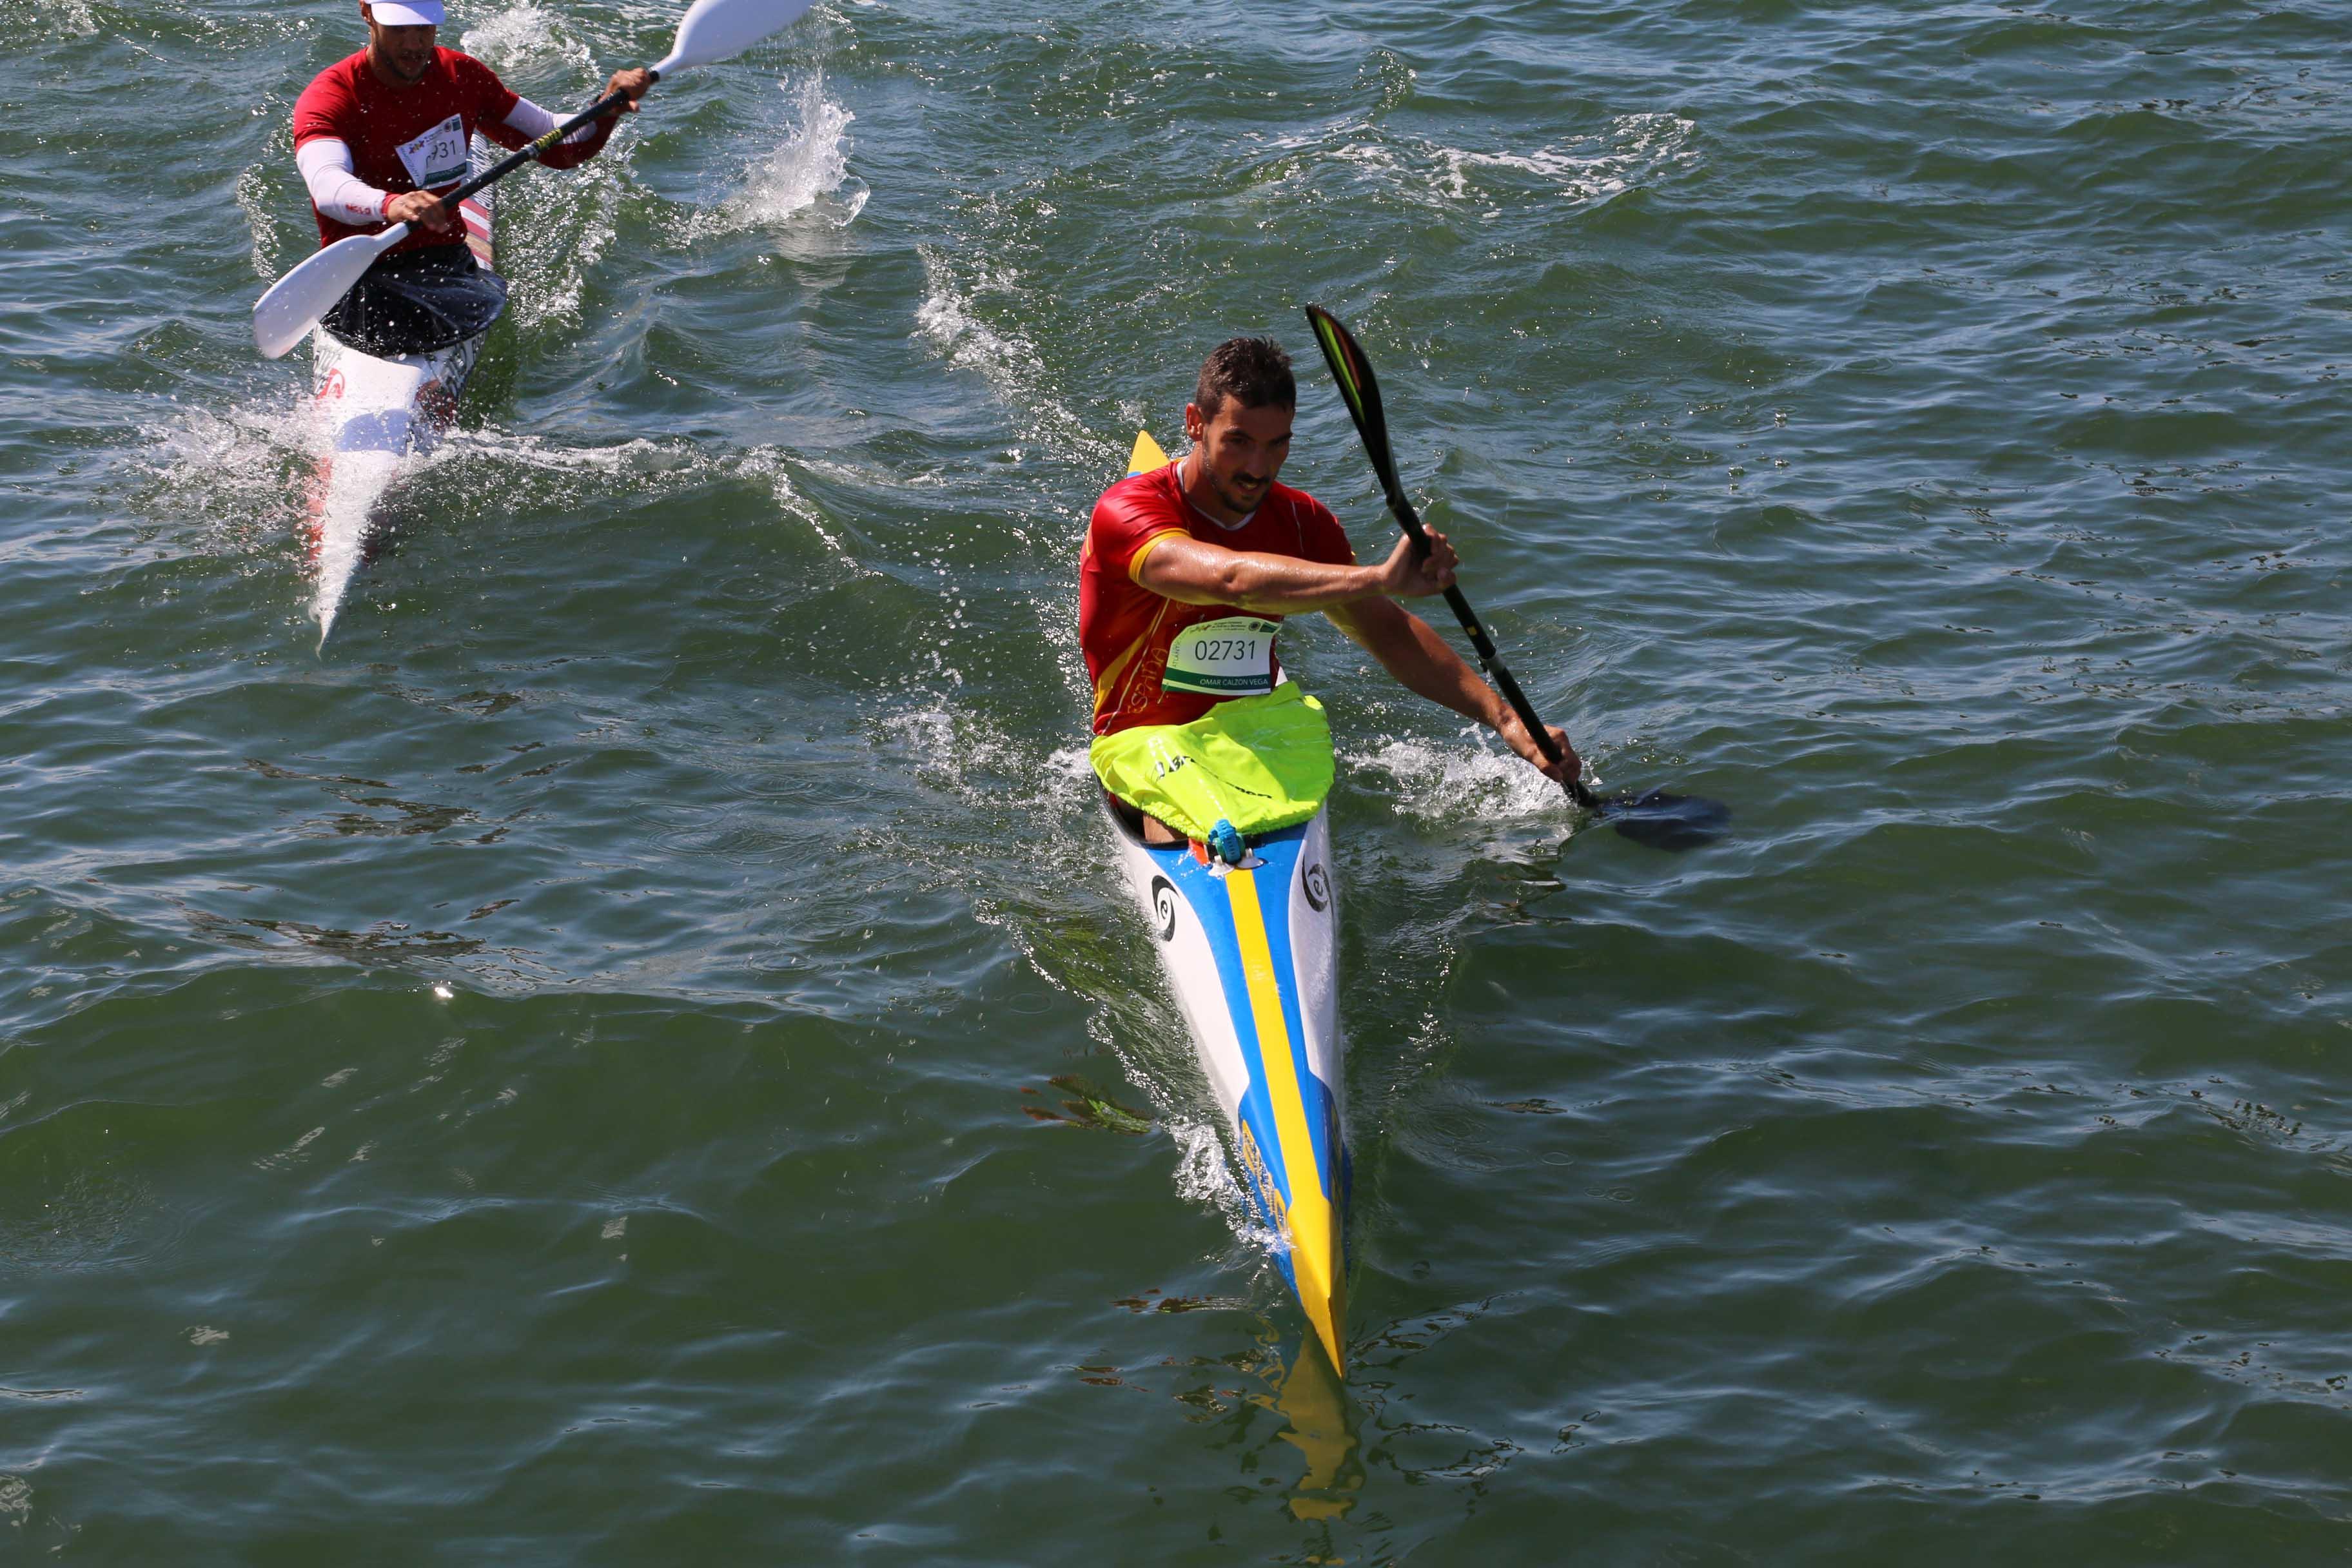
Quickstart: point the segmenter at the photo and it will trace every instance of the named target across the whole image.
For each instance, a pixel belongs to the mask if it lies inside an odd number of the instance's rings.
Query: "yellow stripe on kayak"
[[[1235,868],[1225,877],[1244,979],[1257,1036],[1260,1080],[1266,1086],[1274,1113],[1281,1161],[1290,1194],[1285,1220],[1295,1280],[1303,1308],[1336,1368],[1344,1372],[1345,1279],[1339,1275],[1340,1243],[1337,1218],[1318,1171],[1253,871]]]

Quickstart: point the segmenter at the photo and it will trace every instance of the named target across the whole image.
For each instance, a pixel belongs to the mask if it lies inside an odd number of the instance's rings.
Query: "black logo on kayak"
[[[1321,863],[1316,861],[1306,868],[1302,879],[1307,898],[1311,907],[1318,913],[1328,910],[1330,901],[1330,894],[1327,872]]]
[[[1177,894],[1172,885],[1164,876],[1154,876],[1150,887],[1150,896],[1154,918],[1158,922],[1158,935],[1162,942],[1171,942],[1176,931],[1178,909]]]

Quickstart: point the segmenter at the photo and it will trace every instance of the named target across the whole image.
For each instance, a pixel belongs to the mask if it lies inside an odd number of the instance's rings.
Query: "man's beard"
[[[1246,495],[1236,488],[1221,483],[1217,486],[1221,500],[1230,510],[1245,514],[1251,512],[1260,504],[1270,487],[1269,483],[1260,482]]]

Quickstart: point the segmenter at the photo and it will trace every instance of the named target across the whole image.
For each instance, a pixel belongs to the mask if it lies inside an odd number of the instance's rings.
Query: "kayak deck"
[[[1342,1045],[1337,1025],[1337,915],[1325,817],[1252,839],[1244,867],[1223,867],[1192,845],[1147,845],[1129,809],[1104,795],[1129,879],[1147,915],[1197,1054],[1226,1117],[1244,1189],[1257,1217],[1283,1240],[1276,1258],[1334,1367],[1344,1370],[1347,1278],[1346,1230],[1352,1173],[1341,1109]]]

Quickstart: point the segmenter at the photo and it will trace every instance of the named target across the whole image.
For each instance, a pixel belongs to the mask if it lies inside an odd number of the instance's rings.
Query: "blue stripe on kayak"
[[[1176,887],[1202,926],[1217,967],[1226,1007],[1252,1079],[1240,1104],[1240,1118],[1286,1206],[1294,1202],[1269,1088],[1256,1070],[1263,1055],[1235,931],[1231,900],[1223,882],[1182,847],[1150,847],[1147,851]],[[1297,973],[1289,939],[1290,889],[1307,827],[1303,825],[1253,839],[1250,847],[1266,864],[1256,871],[1265,942],[1278,980],[1291,1067],[1306,1113],[1316,1172],[1326,1199],[1345,1214],[1349,1172],[1333,1169],[1338,1131],[1334,1090],[1313,1073],[1308,1063]],[[1252,1182],[1244,1181],[1254,1206],[1269,1228],[1283,1228]],[[1279,1260],[1286,1276],[1292,1272],[1286,1254]]]

